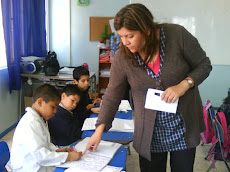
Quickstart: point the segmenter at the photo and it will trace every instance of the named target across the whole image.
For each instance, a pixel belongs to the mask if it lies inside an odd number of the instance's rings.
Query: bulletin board
[[[110,25],[109,24],[109,20],[115,18],[113,17],[89,17],[89,22],[90,30],[89,28],[90,34],[90,41],[100,41],[100,38],[99,37],[102,32],[104,32],[105,28],[105,23],[108,23],[108,33],[111,33]]]

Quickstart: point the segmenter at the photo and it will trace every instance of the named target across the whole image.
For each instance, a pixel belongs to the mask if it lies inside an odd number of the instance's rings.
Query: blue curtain
[[[45,57],[47,53],[46,44],[45,16],[45,0],[1,0],[2,6],[3,25],[6,48],[7,63],[10,81],[9,79],[9,88],[10,94],[14,90],[20,90],[21,86],[20,69],[20,63],[21,57],[32,56]]]

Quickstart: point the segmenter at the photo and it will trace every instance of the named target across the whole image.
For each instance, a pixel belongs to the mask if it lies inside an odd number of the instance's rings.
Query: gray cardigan
[[[196,147],[200,142],[200,132],[204,132],[205,128],[203,118],[202,107],[202,103],[199,92],[198,87],[208,76],[212,68],[210,61],[200,46],[196,38],[191,35],[188,31],[181,26],[173,24],[162,24],[165,34],[166,39],[165,42],[165,55],[163,58],[164,61],[162,71],[160,77],[163,89],[164,90],[179,83],[188,76],[194,80],[195,86],[187,91],[184,95],[179,98],[178,110],[182,115],[185,127],[185,138],[188,148]],[[135,111],[135,125],[133,146],[139,154],[149,160],[151,159],[151,155],[150,148],[153,132],[156,115],[156,111],[145,109],[144,107],[146,95],[148,88],[157,88],[157,81],[149,76],[148,76],[144,68],[138,66],[136,62],[125,55],[125,53],[118,49],[112,63],[110,80],[105,94],[103,97],[103,101],[96,127],[102,123],[106,124],[105,132],[109,130],[119,105],[120,101],[123,97],[126,86],[130,84],[132,93]]]

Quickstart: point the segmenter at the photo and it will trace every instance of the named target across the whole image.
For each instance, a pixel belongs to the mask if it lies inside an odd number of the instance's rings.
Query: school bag
[[[80,66],[87,68],[85,69],[89,70],[88,64],[87,63],[84,63]]]
[[[204,108],[204,118],[206,127],[206,131],[202,133],[201,134],[201,140],[205,143],[211,143],[212,145],[208,151],[208,154],[205,159],[212,161],[211,165],[207,171],[208,171],[212,168],[215,168],[215,164],[216,160],[223,160],[229,172],[230,170],[230,169],[227,163],[230,159],[230,126],[228,126],[225,115],[223,112],[219,112],[215,113],[214,109],[211,104],[209,100],[208,99],[205,103]],[[214,130],[214,136],[211,138],[212,135]]]
[[[214,129],[212,124],[211,117],[214,117],[215,112],[213,107],[209,100],[207,100],[204,105],[203,108],[203,116],[205,124],[206,130],[204,132],[200,133],[200,137],[202,142],[206,144],[207,144],[211,143],[213,138],[215,135]]]
[[[54,52],[49,51],[46,57],[45,63],[44,66],[44,71],[46,76],[56,76],[58,73],[60,69],[60,67],[59,62],[58,62],[56,53],[53,51]]]
[[[219,132],[219,136],[217,142],[217,144],[215,146],[214,159],[217,160],[226,160],[230,158],[230,136],[229,129],[230,131],[230,126],[227,126],[227,123],[225,115],[223,112],[217,112],[216,116],[215,117],[216,123],[217,121],[217,125]],[[218,144],[218,142],[221,142],[221,144]],[[222,150],[223,156],[221,153]]]
[[[230,109],[229,98],[229,94],[227,98],[226,97],[223,104],[219,107],[217,111],[217,117],[219,122],[220,120],[220,126],[221,124],[224,134],[224,138],[225,138],[224,142],[222,139],[223,146],[222,147],[222,151],[225,159],[226,159],[230,160]],[[221,149],[219,144],[218,143],[215,147],[215,157],[213,157],[217,160],[223,160],[223,156],[219,156],[221,155]]]

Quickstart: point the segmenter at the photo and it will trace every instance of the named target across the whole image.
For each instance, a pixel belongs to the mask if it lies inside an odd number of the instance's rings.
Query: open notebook
[[[107,165],[113,157],[119,148],[120,148],[121,144],[112,142],[104,141],[102,140],[99,145],[96,151],[94,152],[87,151],[85,155],[79,160],[77,161],[69,161],[63,164],[58,166],[59,167],[78,167],[85,170],[99,171]],[[75,147],[77,150],[78,151],[84,152],[85,149],[88,143],[89,137],[86,138],[78,143]]]

